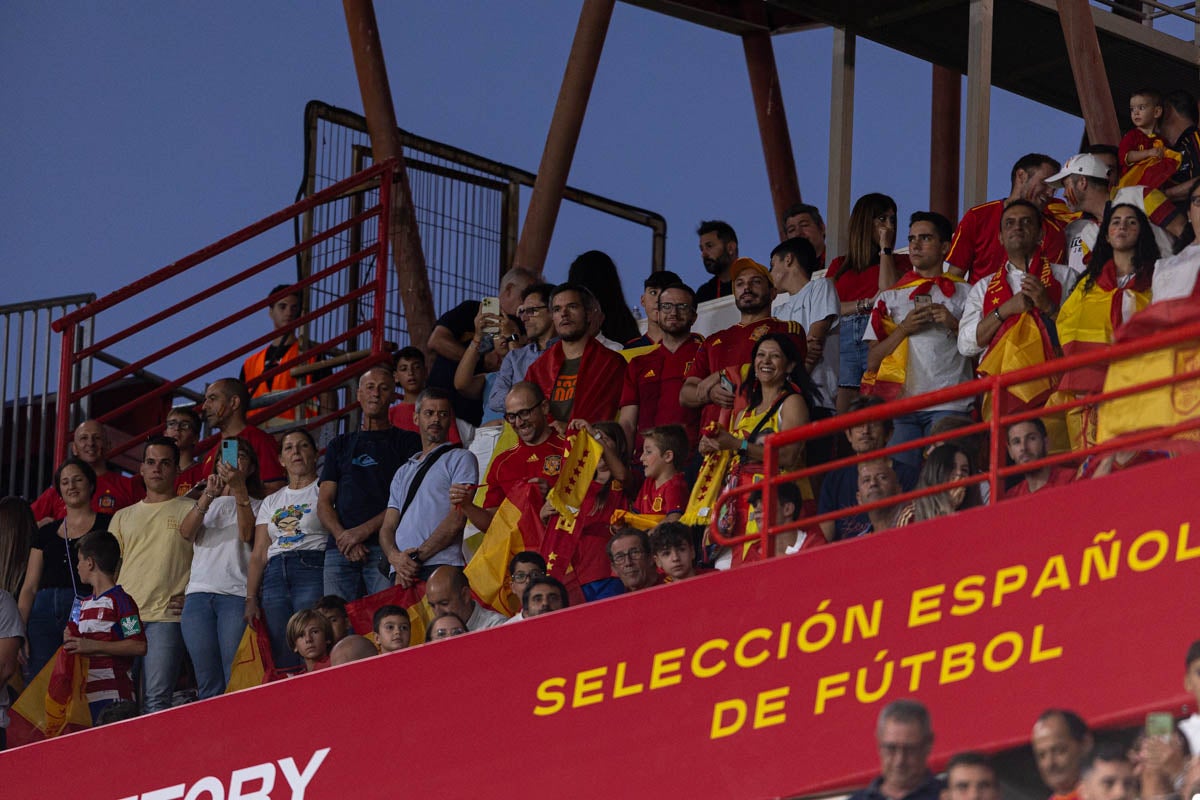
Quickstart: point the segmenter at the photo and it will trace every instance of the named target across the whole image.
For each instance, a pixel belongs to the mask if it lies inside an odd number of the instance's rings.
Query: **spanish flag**
[[[979,376],[997,375],[1015,371],[1051,360],[1057,355],[1042,314],[1034,309],[1008,317],[1002,324],[980,361],[977,371]],[[1008,413],[1041,407],[1054,389],[1056,384],[1049,378],[1042,378],[1009,387],[1003,409]],[[985,317],[1015,295],[1007,281],[1006,270],[1002,268],[993,274],[985,292],[982,312]],[[1043,257],[1039,263],[1030,265],[1029,272],[1039,279],[1046,288],[1052,302],[1057,306],[1061,301],[1062,287],[1054,277],[1049,262]],[[992,398],[986,397],[982,413],[985,419],[990,418]]]
[[[1134,164],[1122,175],[1118,183],[1118,188],[1133,186],[1143,186],[1151,188],[1157,188],[1170,182],[1171,178],[1178,170],[1182,162],[1182,154],[1164,146],[1164,154],[1162,158],[1153,157],[1145,159]],[[1162,139],[1154,139],[1155,146],[1163,146]]]
[[[733,457],[733,452],[725,450],[719,450],[705,456],[687,505],[679,521],[686,525],[708,525],[712,520],[716,502],[721,493],[726,475]]]
[[[85,694],[89,659],[65,652],[60,647],[45,666],[26,687],[11,707],[12,715],[8,732],[8,745],[12,747],[92,726],[91,712]]]
[[[1104,442],[1122,435],[1158,427],[1174,425],[1200,417],[1200,379],[1192,379],[1120,398],[1101,402],[1098,411],[1097,440]],[[1183,373],[1200,370],[1200,341],[1191,341],[1112,363],[1109,367],[1103,387],[1106,392],[1143,384]],[[1115,337],[1115,343],[1127,342],[1167,329],[1200,322],[1200,307],[1196,295],[1152,304],[1119,329]],[[1181,434],[1181,438],[1200,439],[1200,430]]]
[[[483,605],[511,617],[520,605],[514,601],[508,579],[508,564],[514,554],[527,550],[540,550],[545,531],[539,512],[543,503],[542,497],[535,484],[518,482],[498,508],[477,550],[465,569],[465,573],[476,596]]]
[[[411,642],[415,644],[424,641],[426,628],[433,617],[432,609],[425,600],[425,582],[418,581],[410,587],[393,586],[346,604],[346,610],[353,632],[365,636],[373,632],[373,619],[376,611],[386,605],[395,605],[406,609],[411,625]]]
[[[1056,323],[1064,356],[1092,352],[1112,344],[1116,330],[1130,317],[1147,307],[1150,301],[1150,275],[1134,275],[1122,288],[1119,283],[1114,262],[1110,260],[1102,268],[1094,283],[1089,284],[1089,279],[1081,280],[1072,293],[1063,304]],[[1060,390],[1087,393],[1099,393],[1104,381],[1106,365],[1102,363],[1069,371],[1061,379]]]
[[[628,526],[640,531],[649,531],[662,522],[666,515],[662,514],[640,514],[624,509],[614,511],[610,521],[613,526]]]
[[[603,455],[603,446],[584,429],[580,429],[570,443],[568,452],[555,484],[549,491],[547,499],[560,516],[558,524],[561,530],[573,531],[576,518],[595,476],[596,470]]]

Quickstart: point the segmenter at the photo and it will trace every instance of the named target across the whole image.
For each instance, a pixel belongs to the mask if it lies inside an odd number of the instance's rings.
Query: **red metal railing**
[[[1131,433],[1084,449],[1054,454],[1022,465],[1005,465],[1004,432],[1013,424],[1115,399],[1124,398],[1167,386],[1200,379],[1200,368],[1097,394],[1088,395],[1034,409],[1011,413],[998,409],[988,420],[810,467],[778,474],[780,448],[820,437],[834,435],[863,424],[890,419],[949,402],[982,396],[1000,397],[999,391],[1029,381],[1059,375],[1081,367],[1110,363],[1200,339],[1200,323],[1193,323],[1090,353],[1055,359],[1023,370],[982,378],[922,395],[902,399],[773,434],[764,441],[763,481],[727,489],[716,502],[708,528],[712,540],[723,546],[758,540],[765,558],[774,554],[774,536],[901,504],[958,487],[987,483],[990,488],[989,505],[1002,500],[1006,478],[1043,467],[1079,463],[1086,457],[1112,453],[1200,428],[1200,411],[1178,424]],[[882,500],[801,518],[780,524],[775,523],[776,485],[812,477],[862,463],[982,433],[990,434],[988,471],[931,487],[921,487]],[[759,532],[724,537],[715,525],[723,505],[757,490],[762,494],[762,521]]]
[[[296,328],[373,293],[373,317],[281,363],[257,378],[255,384],[317,358],[362,334],[371,335],[370,354],[346,369],[330,374],[248,415],[250,423],[263,421],[331,389],[373,365],[388,360],[384,338],[384,316],[387,290],[390,205],[396,162],[387,160],[240,230],[117,291],[111,293],[53,322],[53,328],[62,335],[55,445],[56,463],[66,458],[74,407],[83,399],[178,352],[219,335],[227,336],[228,326],[270,306],[276,301],[371,258],[375,264],[374,279],[295,319]],[[182,299],[149,316],[134,310],[140,321],[77,350],[75,329],[102,312],[125,307],[151,288],[156,288],[321,205],[349,194],[366,193],[377,188],[379,202],[340,224],[281,251],[205,288],[207,296],[238,286],[319,243],[374,220],[377,237],[375,242],[267,297],[251,303],[191,333],[181,335],[178,328],[179,315],[193,305],[196,299],[190,291]],[[76,364],[117,343],[167,321],[175,322],[166,338],[170,343],[86,386],[73,386]],[[279,334],[274,330],[229,349],[195,368],[98,417],[101,423],[108,422],[140,405],[173,392],[177,388],[264,346]],[[306,423],[320,424],[345,412],[341,409]],[[115,454],[135,443],[136,439],[111,451]]]

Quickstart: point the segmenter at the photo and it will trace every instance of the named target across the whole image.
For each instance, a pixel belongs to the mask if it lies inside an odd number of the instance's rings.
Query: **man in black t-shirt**
[[[326,551],[324,571],[324,593],[352,601],[390,586],[392,582],[386,575],[388,563],[379,544],[378,535],[387,506],[391,481],[397,469],[422,448],[420,435],[393,427],[388,419],[388,409],[395,387],[392,371],[384,364],[369,369],[359,380],[357,396],[363,414],[361,431],[339,435],[328,445],[319,485],[318,518],[332,534]]]
[[[439,317],[427,343],[427,348],[435,354],[429,373],[427,385],[446,389],[451,395],[455,416],[476,426],[480,424],[482,416],[482,399],[471,399],[463,397],[454,390],[454,375],[459,361],[475,334],[474,325],[480,306],[479,300],[466,300]],[[540,277],[533,271],[515,266],[503,275],[500,282],[499,303],[501,312],[509,317],[518,329],[524,331],[516,312],[521,302],[521,293],[528,286],[540,281]],[[481,359],[476,371],[486,371],[485,359]]]

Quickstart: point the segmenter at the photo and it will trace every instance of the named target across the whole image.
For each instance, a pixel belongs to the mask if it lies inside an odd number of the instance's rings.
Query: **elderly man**
[[[876,732],[878,750],[882,773],[866,788],[851,795],[850,800],[939,800],[943,784],[929,771],[928,760],[934,737],[928,712],[920,702],[910,699],[901,699],[888,704],[879,715]]]
[[[812,245],[816,258],[816,269],[822,269],[826,263],[826,229],[821,213],[816,206],[803,203],[796,203],[786,209],[783,215],[784,236],[790,239],[798,237],[805,239]]]
[[[472,598],[470,585],[460,566],[441,566],[433,573],[426,586],[426,599],[435,616],[445,612],[452,612],[466,622],[468,631],[474,631],[501,625],[506,621],[506,617],[494,611],[484,608]]]
[[[72,450],[75,456],[89,465],[98,477],[91,502],[92,511],[109,514],[137,502],[146,493],[143,487],[130,478],[108,469],[106,462],[109,444],[103,425],[96,420],[82,422],[75,430],[72,442]],[[39,526],[65,517],[66,507],[56,487],[51,485],[32,503],[32,509]]]
[[[213,382],[207,387],[203,407],[203,413],[210,427],[221,430],[221,439],[240,438],[246,441],[255,452],[258,462],[259,475],[267,492],[275,492],[285,484],[285,474],[281,463],[278,444],[274,438],[246,420],[251,398],[246,386],[239,379],[225,378]],[[213,447],[205,457],[201,469],[203,475],[211,474],[220,450],[220,445]]]
[[[607,549],[614,571],[624,587],[626,593],[633,592],[660,584],[660,580],[651,553],[650,541],[647,532],[626,526],[619,529],[608,542]]]
[[[377,365],[358,378],[357,397],[362,413],[361,429],[336,436],[327,447],[319,485],[318,516],[331,535],[324,562],[324,593],[352,601],[387,588],[391,583],[380,571],[386,568],[385,550],[379,538],[394,476],[410,457],[421,450],[422,438],[410,431],[397,429],[390,421],[388,405],[395,390],[393,372],[386,365]]]
[[[861,505],[885,500],[901,494],[901,487],[895,470],[890,459],[878,458],[858,463],[858,480],[857,501]],[[870,523],[867,533],[876,533],[896,527],[897,516],[900,509],[900,505],[886,505],[866,512]]]
[[[449,493],[453,484],[470,485],[477,482],[479,464],[470,452],[447,441],[452,415],[450,396],[443,390],[428,386],[418,397],[415,415],[421,430],[422,449],[399,467],[393,477],[380,532],[380,543],[385,557],[395,572],[397,585],[407,587],[417,580],[427,579],[441,565],[461,566],[465,563],[460,542],[466,519],[462,511],[449,502]]]

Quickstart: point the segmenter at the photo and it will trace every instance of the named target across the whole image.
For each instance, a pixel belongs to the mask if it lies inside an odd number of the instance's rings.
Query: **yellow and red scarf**
[[[1042,316],[1035,308],[1005,319],[981,359],[976,373],[981,377],[1011,372],[1048,361],[1057,356],[1052,340]],[[1009,413],[1041,407],[1054,389],[1055,381],[1048,377],[1007,387],[1004,410]],[[989,280],[983,300],[982,319],[992,313],[1015,295],[1007,280],[1007,268],[1002,268],[994,273]],[[1043,257],[1039,262],[1031,263],[1027,272],[1033,275],[1046,287],[1049,297],[1056,307],[1062,302],[1062,287],[1054,277],[1049,261]],[[985,403],[984,418],[990,416],[990,403]]]
[[[1116,331],[1124,321],[1126,303],[1131,302],[1134,313],[1149,305],[1151,277],[1147,274],[1138,275],[1123,287],[1119,286],[1115,263],[1110,259],[1102,268],[1094,284],[1088,287],[1083,280],[1063,304],[1057,319],[1057,327],[1064,356],[1096,351],[1113,343]],[[1105,363],[1071,370],[1063,376],[1060,386],[1063,390],[1086,393],[1098,393],[1102,388],[1106,371]]]

